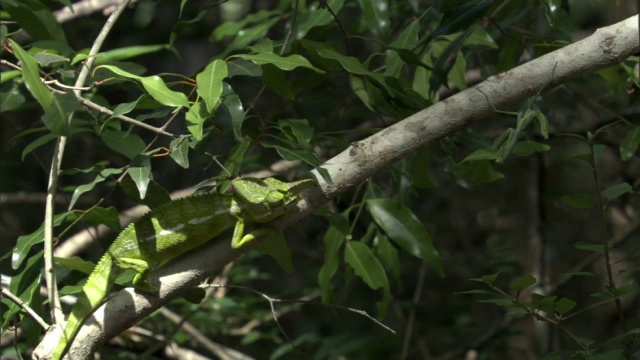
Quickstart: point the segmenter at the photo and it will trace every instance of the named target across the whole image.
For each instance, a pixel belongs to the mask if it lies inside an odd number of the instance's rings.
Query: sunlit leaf
[[[116,66],[110,65],[101,65],[95,69],[102,68],[107,69],[118,75],[134,80],[139,81],[150,96],[163,105],[174,107],[178,106],[189,107],[189,102],[185,94],[170,90],[161,78],[156,75],[145,77],[139,76],[126,71]]]
[[[189,145],[187,140],[185,137],[181,137],[173,140],[170,145],[171,152],[170,156],[177,164],[186,169],[189,168],[189,156],[188,158],[189,150]]]
[[[223,85],[222,81],[228,76],[228,72],[226,62],[220,59],[216,59],[205,67],[205,69],[196,76],[197,85],[197,92],[200,97],[202,97],[206,105],[208,111],[212,113],[218,104],[223,89]]]
[[[44,227],[42,224],[37,231],[32,233],[18,237],[16,244],[12,251],[11,264],[13,269],[18,269],[31,250],[32,246],[44,242]],[[54,227],[58,226],[66,222],[71,221],[76,218],[77,218],[78,214],[71,212],[66,212],[54,216],[53,223]]]
[[[323,71],[313,66],[307,59],[300,55],[295,54],[283,57],[274,53],[260,53],[258,54],[240,54],[232,56],[250,61],[260,65],[271,64],[283,70],[290,71],[299,67],[310,69],[318,73],[326,73]]]
[[[22,69],[22,74],[27,88],[45,111],[50,108],[53,100],[53,96],[52,92],[48,90],[42,82],[40,76],[38,64],[32,56],[25,51],[15,42],[11,39],[7,39],[14,51],[15,55],[20,61]]]
[[[152,180],[151,165],[150,161],[148,157],[140,156],[136,156],[132,161],[131,165],[128,170],[129,175],[136,185],[140,195],[140,199],[144,199],[146,195],[149,183]]]

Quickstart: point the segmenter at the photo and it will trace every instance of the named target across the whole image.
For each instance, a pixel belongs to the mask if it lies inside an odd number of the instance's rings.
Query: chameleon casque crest
[[[138,290],[150,293],[157,293],[157,288],[145,280],[149,271],[176,257],[213,239],[226,230],[234,227],[231,246],[237,249],[250,242],[258,236],[271,234],[276,230],[267,226],[258,227],[250,233],[245,233],[246,223],[266,223],[294,209],[300,192],[312,185],[313,181],[308,179],[295,182],[283,182],[273,178],[261,179],[245,177],[232,180],[233,192],[228,194],[210,193],[197,194],[165,203],[129,225],[122,231],[98,263],[89,277],[70,315],[60,340],[51,358],[57,360],[62,359],[86,318],[100,305],[113,286],[117,277],[127,269],[133,269],[137,273],[133,280],[133,286]]]

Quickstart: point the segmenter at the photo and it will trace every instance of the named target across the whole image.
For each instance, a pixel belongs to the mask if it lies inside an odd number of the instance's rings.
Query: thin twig
[[[21,307],[44,329],[47,329],[51,326],[48,324],[32,309],[23,301],[4,287],[1,288],[2,295],[9,299]]]
[[[274,318],[274,320],[282,332],[284,336],[289,339],[278,321],[273,304],[276,303],[297,303],[319,305],[335,308],[352,312],[365,317],[390,332],[396,335],[396,331],[385,325],[383,323],[371,316],[365,311],[352,308],[336,304],[331,304],[310,300],[288,299],[281,299],[273,298],[261,292],[251,288],[237,285],[207,284],[201,286],[204,288],[208,287],[225,288],[235,288],[249,291],[259,295],[266,299],[270,304]]]
[[[408,358],[409,348],[412,336],[412,332],[415,325],[416,310],[420,300],[424,286],[424,281],[426,277],[426,264],[423,262],[419,270],[418,277],[416,281],[416,290],[412,301],[414,306],[410,312],[409,318],[407,323],[403,345],[401,354],[400,359],[404,359]]]
[[[45,252],[45,277],[49,294],[49,298],[52,304],[51,309],[51,314],[53,323],[62,324],[64,319],[59,299],[53,260],[53,218],[55,211],[54,207],[58,180],[60,173],[61,163],[66,145],[67,140],[67,136],[61,136],[57,140],[50,170],[47,192],[47,200],[45,204],[44,234]],[[107,20],[94,42],[87,59],[84,65],[83,65],[74,85],[75,89],[84,87],[90,69],[96,56],[99,52],[107,36],[126,7],[131,0],[121,0],[117,7]],[[81,94],[79,90],[75,90],[74,93],[77,98],[81,98]],[[70,122],[75,113],[70,113],[67,121]]]
[[[160,135],[163,135],[175,138],[178,136],[166,131],[162,128],[157,128],[124,115],[119,115],[114,117],[120,120],[124,121],[153,132]],[[79,97],[78,101],[84,105],[98,111],[108,115],[113,116],[113,111],[107,108],[97,104],[83,97]]]

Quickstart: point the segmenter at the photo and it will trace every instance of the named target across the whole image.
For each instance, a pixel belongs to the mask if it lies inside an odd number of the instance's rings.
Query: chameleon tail
[[[98,263],[86,282],[70,315],[60,340],[53,353],[52,360],[60,360],[64,355],[73,341],[84,321],[102,302],[111,289],[117,277],[122,273],[122,269],[114,264],[113,258],[108,251]]]

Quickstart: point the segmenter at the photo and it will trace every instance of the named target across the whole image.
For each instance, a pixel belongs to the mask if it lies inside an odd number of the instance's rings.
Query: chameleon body
[[[89,277],[69,317],[61,338],[52,355],[52,359],[59,360],[63,357],[85,320],[102,302],[113,286],[117,277],[126,269],[134,269],[137,273],[132,281],[137,290],[154,293],[158,290],[146,281],[146,274],[163,263],[205,243],[234,226],[232,248],[239,248],[251,241],[257,236],[274,232],[273,228],[259,227],[251,233],[245,234],[245,224],[250,223],[263,223],[268,222],[292,210],[301,191],[313,184],[312,180],[304,180],[288,183],[271,178],[262,180],[248,177],[232,180],[233,192],[229,194],[209,193],[195,195],[164,203],[131,224],[122,231],[98,263]]]

